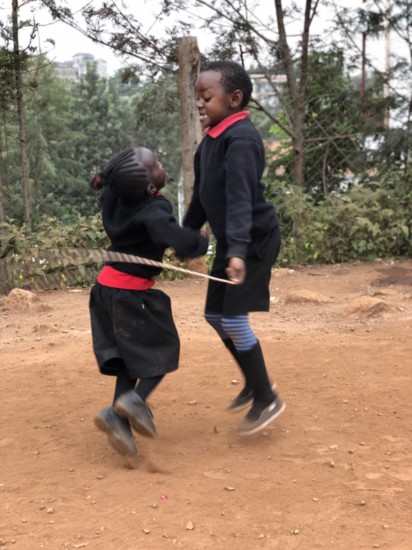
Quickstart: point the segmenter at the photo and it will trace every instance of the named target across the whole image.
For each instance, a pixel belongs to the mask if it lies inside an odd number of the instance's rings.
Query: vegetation
[[[0,21],[0,258],[7,262],[10,279],[21,286],[33,284],[33,277],[53,274],[55,284],[89,284],[93,279],[97,263],[68,259],[62,263],[62,250],[99,248],[106,246],[98,215],[98,195],[87,188],[89,179],[118,150],[136,143],[155,149],[169,176],[166,191],[177,213],[177,186],[182,170],[181,136],[177,74],[176,37],[187,32],[193,19],[217,36],[204,58],[231,57],[247,64],[257,86],[250,114],[264,136],[268,148],[267,195],[277,208],[283,230],[282,264],[366,260],[384,256],[411,256],[412,143],[411,60],[395,51],[390,68],[378,69],[354,39],[354,30],[369,41],[391,31],[412,52],[409,29],[412,13],[410,2],[398,1],[388,10],[380,0],[359,9],[334,9],[334,43],[328,43],[315,34],[312,25],[325,1],[311,0],[285,8],[284,1],[275,0],[272,18],[263,24],[253,10],[240,9],[238,1],[163,0],[161,16],[167,25],[169,13],[184,15],[186,21],[167,28],[161,39],[144,32],[141,23],[117,3],[107,2],[98,10],[88,3],[83,12],[85,26],[81,32],[127,56],[135,64],[107,80],[99,78],[94,64],[78,82],[58,79],[53,64],[34,47],[38,27],[32,20],[20,20],[19,1],[13,0],[9,20]],[[54,18],[76,26],[72,12],[54,0],[28,0],[28,4],[46,6]],[[287,22],[293,19],[300,21],[300,39],[294,41],[286,34]],[[19,34],[24,27],[32,30],[28,44],[22,45]],[[44,252],[54,250],[53,255],[45,263]]]

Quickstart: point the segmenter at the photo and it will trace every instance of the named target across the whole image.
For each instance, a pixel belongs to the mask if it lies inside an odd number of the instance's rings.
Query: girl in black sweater
[[[249,113],[244,110],[251,97],[252,83],[244,68],[232,61],[217,61],[210,64],[202,70],[196,82],[197,106],[205,135],[196,152],[194,162],[195,180],[192,198],[183,225],[198,230],[207,221],[217,241],[216,255],[210,275],[228,279],[238,284],[234,286],[209,280],[204,317],[216,331],[239,365],[245,378],[244,388],[229,406],[229,410],[235,411],[252,406],[238,430],[241,435],[252,434],[262,429],[283,412],[285,405],[270,383],[260,345],[249,324],[248,313],[252,311],[269,311],[269,286],[271,271],[280,248],[280,230],[274,207],[265,200],[261,180],[265,164],[265,153],[261,137],[249,118]]]
[[[178,368],[180,346],[178,334],[173,320],[170,299],[163,291],[153,288],[155,281],[154,277],[160,273],[161,268],[129,263],[107,262],[91,291],[90,300],[90,311],[94,353],[101,373],[117,376],[112,407],[104,408],[95,418],[95,425],[108,435],[109,442],[119,453],[133,455],[138,451],[130,428],[145,436],[155,436],[156,430],[152,413],[146,403],[147,398],[160,382],[165,374]],[[111,242],[109,250],[136,255],[161,262],[166,248],[172,247],[179,257],[194,258],[206,254],[209,241],[198,232],[180,227],[173,216],[171,203],[158,192],[165,184],[165,171],[150,149],[136,147],[126,149],[115,156],[102,171],[91,180],[91,188],[102,189],[102,216],[104,228]]]

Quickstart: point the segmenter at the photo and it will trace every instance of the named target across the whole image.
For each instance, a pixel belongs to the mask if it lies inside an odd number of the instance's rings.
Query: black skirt
[[[179,338],[172,314],[170,298],[163,292],[157,289],[141,291],[118,289],[105,286],[96,283],[91,290],[89,305],[91,320],[93,347],[100,372],[107,375],[117,375],[117,366],[119,359],[123,361],[128,374],[131,378],[145,378],[162,375],[178,369],[180,346]]]
[[[230,285],[214,281],[209,281],[206,302],[205,311],[217,313],[229,316],[245,315],[254,311],[269,311],[270,305],[270,294],[269,285],[273,266],[277,258],[280,248],[281,239],[279,227],[272,231],[255,238],[246,258],[246,278],[244,283],[240,285]],[[226,247],[217,242],[216,254],[210,275],[220,278],[227,279],[226,271],[228,260],[226,254]]]

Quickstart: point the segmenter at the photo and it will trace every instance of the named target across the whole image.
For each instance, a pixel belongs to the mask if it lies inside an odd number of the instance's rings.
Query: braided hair
[[[132,147],[124,150],[114,156],[101,172],[97,173],[90,181],[90,187],[96,190],[100,189],[106,185],[108,185],[112,192],[119,197],[123,199],[139,199],[144,198],[147,194],[147,189],[150,183],[149,173],[141,159],[141,148],[137,147]]]

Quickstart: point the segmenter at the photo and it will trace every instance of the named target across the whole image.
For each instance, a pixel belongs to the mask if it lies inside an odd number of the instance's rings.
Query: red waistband
[[[149,279],[135,276],[119,271],[108,265],[102,269],[97,278],[97,282],[102,285],[114,288],[130,290],[147,290],[153,287],[155,283],[154,279]]]

